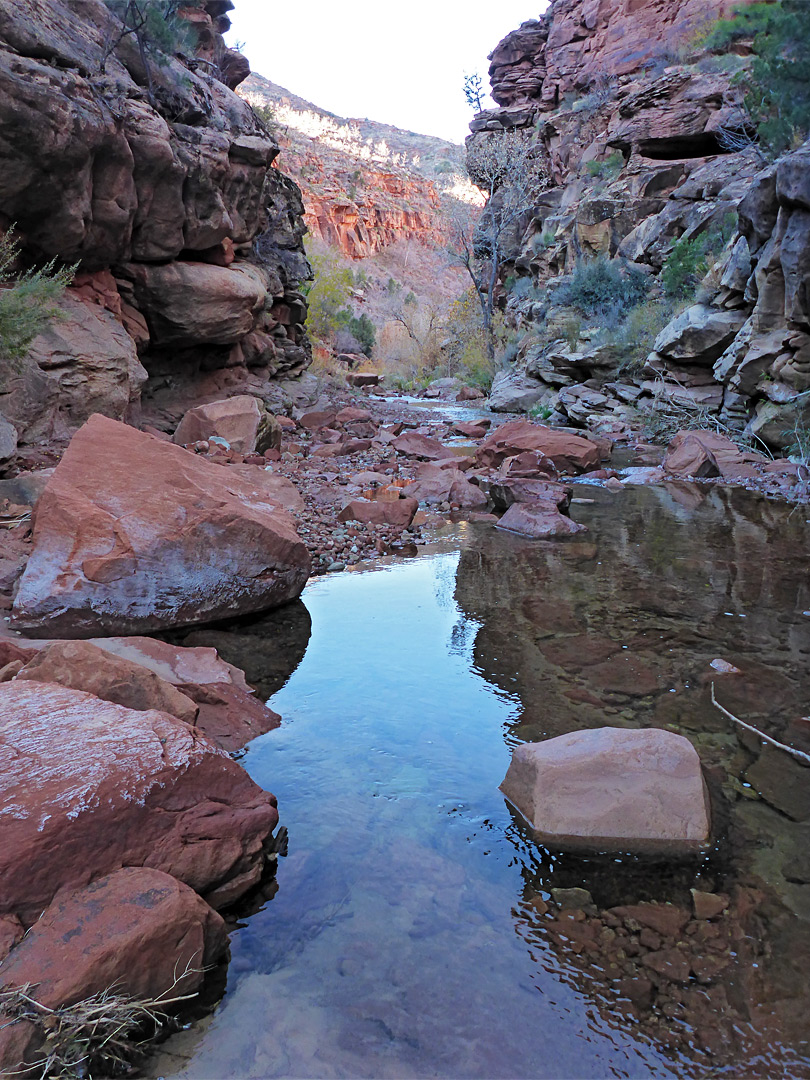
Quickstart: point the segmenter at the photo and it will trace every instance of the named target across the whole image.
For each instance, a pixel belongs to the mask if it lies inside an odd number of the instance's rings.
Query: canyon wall
[[[253,72],[238,92],[267,116],[282,149],[284,166],[302,190],[306,221],[310,234],[354,260],[370,257],[398,240],[411,240],[430,248],[446,246],[448,236],[448,208],[455,199],[478,204],[481,196],[466,177],[463,147],[432,137],[404,131],[372,120],[343,118],[330,113]]]
[[[561,422],[606,429],[638,426],[638,413],[686,410],[714,417],[728,429],[745,430],[779,448],[788,448],[799,415],[795,401],[807,382],[810,311],[806,297],[810,256],[805,225],[808,154],[806,148],[770,167],[758,146],[743,101],[747,43],[741,40],[725,55],[712,55],[706,48],[707,30],[734,5],[680,0],[553,0],[544,16],[509,34],[491,53],[492,93],[500,107],[476,115],[467,145],[519,131],[534,141],[550,180],[526,218],[502,275],[500,297],[511,323],[526,333],[515,366],[498,377],[493,401],[501,408],[525,408],[540,402]],[[579,314],[554,303],[555,290],[566,287],[577,267],[601,255],[622,270],[646,275],[649,302],[666,301],[661,274],[677,245],[694,241],[717,247],[715,264],[688,306],[669,326],[664,316],[643,363],[632,366],[594,325],[578,334],[562,332]]]
[[[262,397],[273,379],[302,372],[311,359],[303,324],[306,307],[299,285],[310,273],[302,248],[303,209],[296,184],[273,167],[279,145],[233,88],[248,74],[246,60],[222,44],[230,0],[205,0],[183,9],[199,40],[199,55],[168,54],[140,47],[101,0],[49,0],[46,11],[36,0],[0,0],[0,229],[14,228],[27,266],[52,259],[77,266],[77,276],[62,301],[63,317],[52,321],[22,363],[0,360],[0,411],[12,423],[22,444],[67,436],[93,412],[136,421],[141,411],[161,427],[172,423],[186,406],[241,386]]]

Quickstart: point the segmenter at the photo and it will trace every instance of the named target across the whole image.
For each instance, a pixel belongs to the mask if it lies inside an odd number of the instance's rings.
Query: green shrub
[[[624,157],[621,151],[615,151],[602,160],[592,160],[585,163],[585,170],[588,176],[595,179],[613,180],[618,176],[624,165]]]
[[[810,129],[810,54],[806,45],[810,39],[810,4],[805,0],[776,0],[776,2],[758,2],[736,9],[733,18],[719,21],[707,40],[708,47],[729,49],[739,39],[752,39],[752,60],[737,76],[736,80],[745,90],[745,104],[756,126],[761,144],[774,155],[799,144]]]
[[[603,254],[594,259],[579,261],[570,281],[555,291],[553,301],[556,306],[574,306],[587,316],[592,316],[607,308],[626,310],[643,300],[650,288],[647,276],[636,268],[623,265],[619,260],[612,260]]]
[[[21,251],[13,236],[13,231],[9,230],[4,236],[0,236],[0,360],[15,362],[24,358],[32,341],[43,331],[49,320],[59,315],[58,301],[75,274],[76,267],[57,268],[55,259],[38,270],[31,270],[15,277],[13,267]]]
[[[708,239],[706,233],[690,238],[682,237],[674,243],[672,250],[663,265],[661,276],[662,285],[667,296],[674,298],[684,298],[694,292],[700,280],[708,272]]]
[[[636,375],[640,373],[658,335],[676,313],[676,306],[672,301],[648,300],[629,310],[621,322],[615,327],[604,331],[600,334],[599,343],[611,346],[617,357],[616,375],[626,375]]]

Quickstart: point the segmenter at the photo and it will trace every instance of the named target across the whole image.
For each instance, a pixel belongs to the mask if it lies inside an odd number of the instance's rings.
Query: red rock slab
[[[501,479],[497,475],[494,480],[484,483],[485,487],[496,507],[507,509],[514,503],[546,503],[553,507],[564,508],[570,504],[571,487],[548,480],[526,479]]]
[[[345,407],[336,414],[335,421],[340,424],[346,424],[358,422],[365,423],[373,423],[373,418],[371,413],[367,410],[355,407]]]
[[[475,458],[479,466],[498,467],[508,458],[526,452],[538,452],[550,459],[560,473],[580,473],[599,466],[601,458],[600,448],[595,443],[579,436],[522,420],[516,420],[497,427],[479,447]]]
[[[370,501],[358,499],[352,500],[340,511],[338,518],[340,522],[357,521],[366,524],[388,524],[404,529],[410,526],[419,505],[417,499],[405,497],[395,501]]]
[[[137,711],[156,710],[165,712],[193,726],[198,715],[198,706],[186,695],[148,668],[117,656],[88,641],[60,641],[48,645],[37,653],[22,669],[16,677],[20,680],[55,684],[84,691],[102,699]]]
[[[157,869],[124,868],[55,900],[21,942],[13,948],[0,969],[0,986],[3,990],[35,984],[30,993],[48,1009],[74,1004],[109,988],[140,999],[168,998],[197,992],[207,969],[228,949],[224,920],[189,887]],[[33,1055],[45,1032],[24,1020],[0,1029],[0,1069],[11,1071]],[[168,1012],[177,1011],[177,1003],[165,1006]]]
[[[555,505],[548,503],[522,503],[514,502],[496,524],[498,528],[533,538],[543,538],[570,535],[587,531],[587,527],[559,513]]]
[[[464,478],[455,480],[449,490],[449,502],[463,510],[479,510],[488,506],[488,499],[481,489]]]
[[[458,435],[472,439],[484,438],[491,425],[491,421],[485,419],[477,421],[456,423],[453,427],[454,432]]]
[[[647,852],[655,854],[694,854],[704,850],[709,838],[709,805],[698,756],[688,739],[660,729],[636,730],[606,727],[572,732],[543,742],[517,746],[501,790],[547,845],[573,850]]]
[[[323,428],[329,428],[335,423],[337,413],[333,410],[319,410],[306,413],[300,416],[298,422],[301,427],[307,430],[314,431]]]
[[[196,623],[272,608],[299,596],[310,572],[310,558],[295,530],[293,520],[251,482],[198,456],[96,414],[76,433],[37,504],[32,550],[13,608],[14,626],[38,637],[81,637],[141,632]]]
[[[228,753],[239,749],[254,738],[279,726],[282,718],[257,698],[247,683],[243,672],[220,658],[215,648],[199,646],[191,647],[173,646],[153,638],[132,637],[120,638],[94,639],[94,644],[107,651],[151,670],[187,695],[199,708],[195,727]]]
[[[394,449],[406,456],[437,460],[443,459],[448,456],[448,449],[437,440],[414,431],[407,431],[395,438],[391,444]]]
[[[62,888],[79,887],[122,866],[148,866],[174,875],[219,907],[233,901],[259,879],[263,865],[262,845],[279,821],[274,797],[260,789],[226,753],[187,725],[163,712],[130,710],[79,691],[54,685],[16,680],[0,685],[0,813],[4,822],[0,864],[0,914],[14,913],[29,926]]]
[[[764,455],[742,449],[730,439],[715,432],[700,430],[682,430],[677,433],[669,444],[663,467],[669,472],[673,472],[672,462],[677,466],[679,460],[675,455],[688,443],[691,449],[683,453],[697,454],[696,445],[702,448],[705,455],[710,455],[714,460],[719,472],[710,475],[720,475],[725,479],[740,479],[759,474],[759,469],[751,467],[767,465],[768,460]]]
[[[711,478],[720,476],[720,469],[716,460],[710,449],[704,446],[702,442],[693,436],[687,436],[678,446],[668,452],[664,461],[664,469],[672,475],[684,478]]]
[[[528,479],[556,479],[558,474],[557,469],[552,460],[543,453],[538,451],[525,451],[505,460],[498,473],[504,478],[513,479],[523,478]]]
[[[304,500],[292,481],[278,473],[271,471],[263,466],[234,464],[228,467],[228,472],[240,478],[239,491],[243,493],[249,489],[254,499],[284,510],[295,510],[304,508]]]

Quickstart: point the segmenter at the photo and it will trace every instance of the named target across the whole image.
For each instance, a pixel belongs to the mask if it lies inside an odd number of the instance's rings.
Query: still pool
[[[563,543],[530,542],[481,526],[459,526],[440,548],[408,562],[316,580],[303,593],[309,640],[295,670],[269,700],[284,725],[251,743],[240,760],[256,782],[277,794],[290,852],[279,864],[276,894],[234,932],[226,994],[211,1018],[167,1041],[149,1074],[193,1078],[290,1077],[487,1077],[810,1076],[805,965],[810,956],[809,805],[783,793],[810,779],[802,766],[736,731],[708,702],[712,658],[724,658],[741,669],[716,685],[729,707],[779,738],[791,739],[790,719],[808,711],[810,628],[804,516],[741,493],[676,485],[614,494],[583,486],[575,513],[591,532]],[[516,742],[606,723],[618,726],[667,726],[692,738],[702,758],[712,799],[717,845],[701,862],[666,865],[557,855],[537,846],[497,790]],[[653,901],[684,914],[670,937],[616,917],[615,907]],[[249,635],[263,644],[243,666],[261,666],[281,631],[272,617],[234,636],[229,660],[239,664]],[[728,896],[729,909],[710,923],[690,918],[691,886]],[[594,901],[575,914],[558,912],[550,891],[558,886],[588,888]],[[687,975],[673,979],[654,957],[685,957]]]

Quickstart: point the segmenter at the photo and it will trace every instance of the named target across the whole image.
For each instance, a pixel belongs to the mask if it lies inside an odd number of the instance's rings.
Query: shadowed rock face
[[[309,555],[286,512],[253,484],[183,449],[97,415],[76,434],[38,502],[32,554],[22,578],[14,609],[15,624],[35,636],[77,637],[141,632],[202,622],[269,609],[299,596],[310,572]]]
[[[274,797],[261,790],[229,756],[180,720],[158,711],[135,712],[87,694],[51,684],[17,681],[0,686],[2,700],[0,805],[4,814],[4,843],[0,859],[0,895],[3,914],[13,913],[30,925],[62,887],[80,885],[122,866],[149,866],[176,877],[200,893],[215,907],[230,903],[257,882],[263,866],[262,845],[279,820]]]

